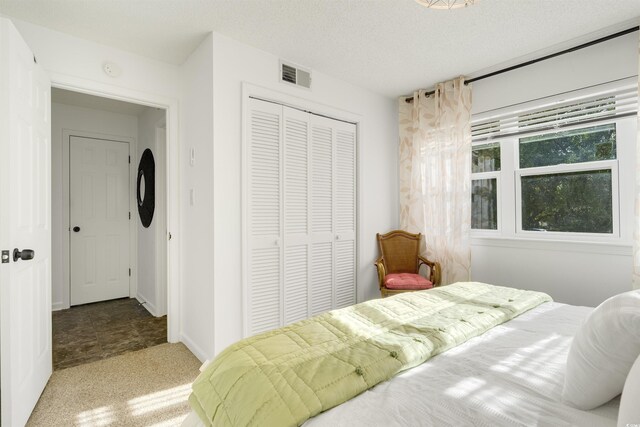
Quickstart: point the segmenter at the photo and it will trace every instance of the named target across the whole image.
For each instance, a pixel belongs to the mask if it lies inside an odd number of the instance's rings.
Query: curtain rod
[[[586,48],[612,39],[620,37],[639,30],[640,26],[636,26],[631,28],[581,44],[577,46],[554,53],[538,58],[534,59],[515,65],[479,76],[465,81],[465,85],[477,81],[481,80],[521,68],[562,55]],[[409,103],[413,101],[413,96],[405,98],[405,102]],[[436,91],[430,91],[426,92],[427,96],[434,94]]]

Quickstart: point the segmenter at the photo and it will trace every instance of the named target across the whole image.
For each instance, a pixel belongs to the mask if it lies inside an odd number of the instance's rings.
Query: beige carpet
[[[200,361],[182,344],[164,344],[142,350],[54,372],[26,426],[41,426],[175,426],[180,424],[190,411],[187,401],[191,384],[199,373]]]

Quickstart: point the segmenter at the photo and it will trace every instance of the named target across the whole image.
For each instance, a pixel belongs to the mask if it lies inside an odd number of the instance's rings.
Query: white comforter
[[[304,427],[333,426],[383,426],[387,427],[428,426],[593,426],[616,426],[619,398],[593,411],[581,411],[565,405],[560,401],[563,384],[566,358],[573,335],[592,308],[571,306],[553,302],[544,304],[459,346],[444,353],[371,389],[352,399],[307,421]]]

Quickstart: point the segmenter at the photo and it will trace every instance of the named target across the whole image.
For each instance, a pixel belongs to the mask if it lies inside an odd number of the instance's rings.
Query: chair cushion
[[[384,280],[384,284],[387,289],[400,290],[416,290],[429,289],[433,287],[433,283],[425,278],[418,274],[404,273],[397,273],[395,274],[387,274]]]

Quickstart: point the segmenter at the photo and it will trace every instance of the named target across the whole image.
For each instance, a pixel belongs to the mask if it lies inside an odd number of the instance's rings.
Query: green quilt
[[[551,299],[547,294],[471,282],[465,282],[423,291],[400,294],[389,298],[373,300],[330,312],[242,340],[226,349],[215,358],[194,382],[189,402],[206,426],[296,426],[317,414],[342,403],[400,372],[418,365],[432,357],[462,343]]]

